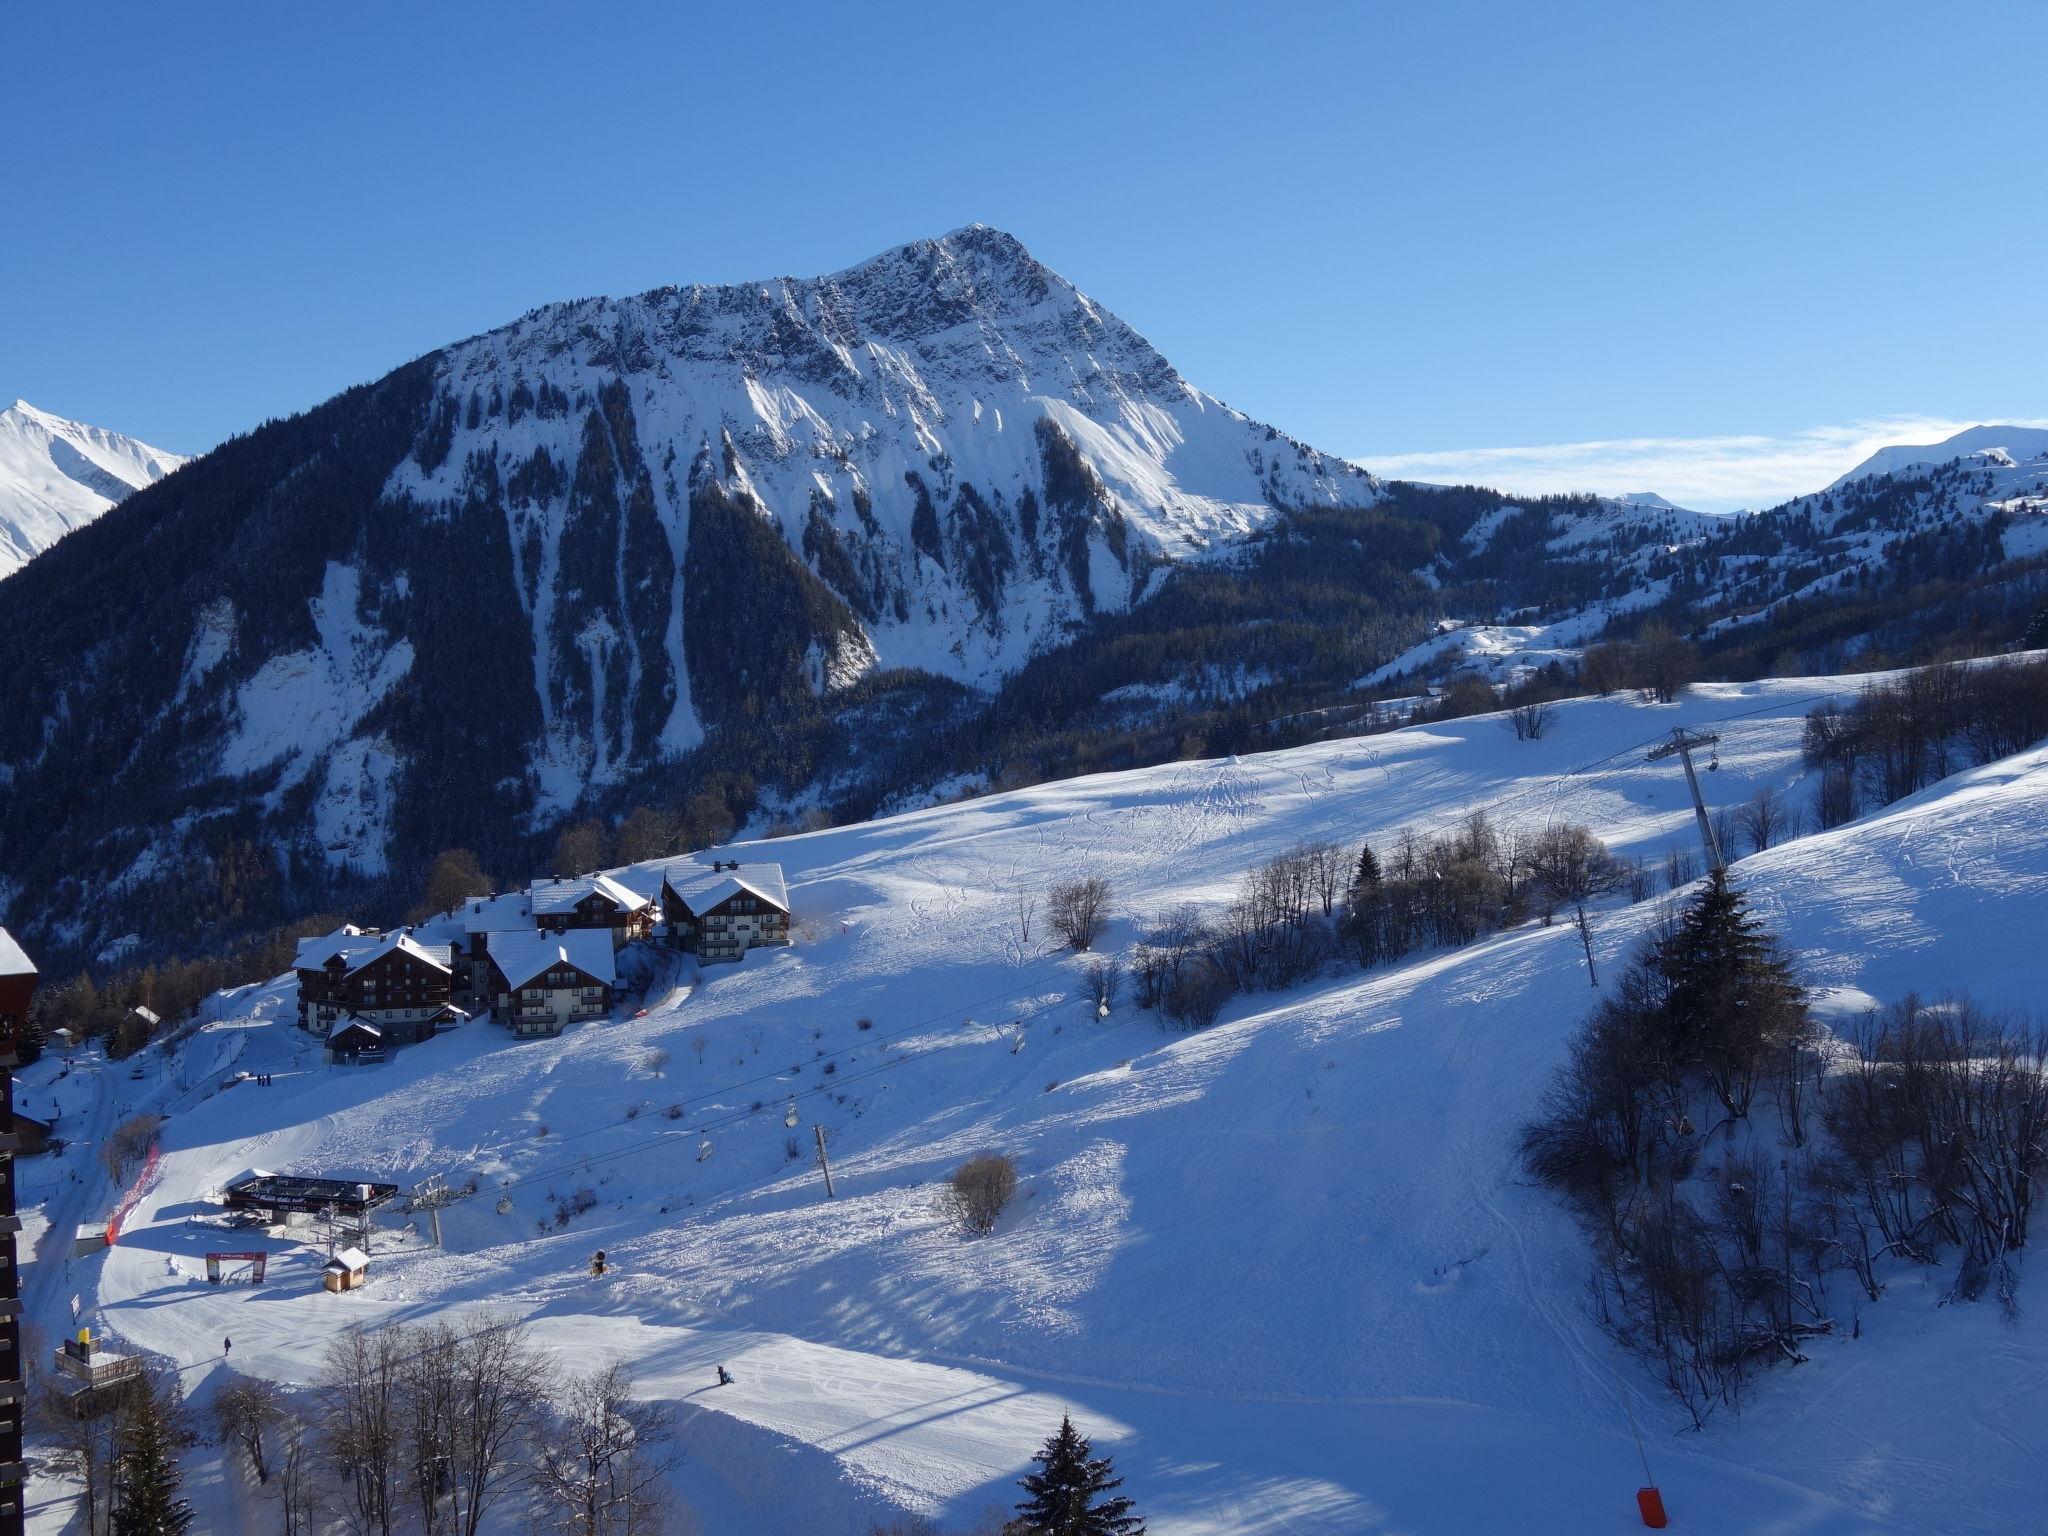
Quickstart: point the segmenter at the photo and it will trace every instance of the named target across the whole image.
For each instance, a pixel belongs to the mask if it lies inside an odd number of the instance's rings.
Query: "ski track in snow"
[[[1632,1402],[1678,1529],[1815,1533],[2014,1530],[2048,1493],[2037,1427],[2048,1413],[2048,1345],[1987,1307],[1938,1307],[1939,1284],[1907,1274],[1862,1315],[1863,1339],[1817,1342],[1810,1365],[1767,1373],[1748,1411],[1695,1435],[1585,1316],[1585,1251],[1564,1213],[1518,1174],[1513,1137],[1591,996],[1572,929],[1531,925],[1371,974],[1339,970],[1293,991],[1237,998],[1208,1032],[1174,1035],[1126,1002],[1103,1024],[1079,1001],[1078,958],[1017,949],[1013,893],[1100,872],[1117,890],[1105,953],[1129,948],[1141,913],[1227,900],[1244,870],[1300,840],[1446,830],[1479,805],[1526,824],[1583,817],[1621,852],[1653,859],[1696,836],[1681,774],[1624,749],[1679,724],[1724,723],[1720,770],[1701,776],[1716,807],[1799,784],[1799,719],[1828,680],[1702,687],[1675,707],[1608,699],[1569,703],[1541,742],[1516,743],[1489,717],[1270,754],[1071,780],[746,849],[785,864],[803,936],[793,948],[710,969],[630,1017],[523,1044],[482,1023],[354,1072],[311,1067],[177,1109],[159,1176],[118,1248],[66,1272],[121,1336],[174,1358],[203,1392],[225,1333],[239,1368],[304,1383],[337,1330],[491,1304],[519,1312],[565,1361],[628,1360],[643,1393],[683,1404],[695,1453],[683,1485],[724,1531],[857,1536],[890,1507],[964,1520],[998,1502],[1064,1410],[1112,1454],[1159,1536],[1340,1532],[1627,1531],[1640,1471],[1619,1398]],[[2048,871],[2048,748],[1954,778],[1857,823],[1740,861],[1736,872],[1817,984],[1888,998],[1967,985],[1990,1004],[2035,1006]],[[208,1191],[248,1166],[481,1183],[477,1197],[444,1211],[445,1250],[386,1234],[364,1292],[326,1296],[304,1243],[285,1244],[264,1289],[209,1288],[195,1278]],[[983,1146],[1015,1155],[1024,1187],[994,1238],[963,1241],[938,1210],[938,1181]],[[1657,918],[1658,902],[1599,911],[1594,944],[1605,975]],[[824,1202],[809,1152],[810,1123],[828,1127],[840,1198]],[[245,1030],[245,1065],[298,1046],[287,1024]],[[550,1199],[586,1186],[597,1206],[558,1230]],[[288,982],[236,1005],[288,1017]],[[585,1261],[602,1246],[618,1269],[593,1283]],[[738,1383],[706,1387],[720,1361]]]

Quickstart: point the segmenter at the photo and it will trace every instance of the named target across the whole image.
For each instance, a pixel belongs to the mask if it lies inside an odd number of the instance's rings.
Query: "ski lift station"
[[[398,1185],[260,1172],[252,1172],[229,1183],[222,1192],[222,1205],[229,1210],[267,1212],[272,1225],[282,1224],[292,1214],[320,1215],[331,1210],[337,1217],[361,1222],[398,1193]]]

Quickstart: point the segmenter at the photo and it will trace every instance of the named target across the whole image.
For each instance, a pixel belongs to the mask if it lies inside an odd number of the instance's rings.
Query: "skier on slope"
[[[735,1379],[722,1363],[717,1368],[718,1385],[721,1386],[733,1384]]]

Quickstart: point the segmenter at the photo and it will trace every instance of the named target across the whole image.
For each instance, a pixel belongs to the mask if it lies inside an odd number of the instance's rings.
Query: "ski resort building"
[[[492,971],[486,962],[492,936],[503,934],[532,934],[536,926],[530,899],[524,891],[472,897],[454,909],[413,928],[413,938],[429,948],[444,945],[450,950],[452,997],[458,1006],[476,1013],[490,1008]]]
[[[360,1224],[368,1221],[372,1212],[398,1195],[398,1185],[390,1183],[344,1180],[252,1170],[228,1183],[221,1193],[221,1203],[227,1210],[260,1212],[272,1226],[282,1224],[292,1215],[324,1215],[330,1212],[339,1219]]]
[[[21,1309],[16,1234],[20,1227],[16,1204],[15,1140],[12,1134],[0,1141],[0,1536],[21,1532],[25,1523],[23,1434],[26,1391],[21,1360],[19,1314]],[[12,1071],[38,979],[38,968],[6,930],[0,927],[0,1108],[11,1122],[14,1115]]]
[[[534,927],[544,930],[604,929],[610,933],[614,950],[634,940],[650,937],[655,915],[654,903],[607,874],[561,877],[532,885],[528,891]]]
[[[14,1151],[19,1155],[38,1155],[47,1151],[54,1132],[54,1121],[46,1121],[25,1114],[15,1108],[11,1113],[11,1128],[14,1139]]]
[[[601,928],[580,928],[548,933],[504,933],[494,937],[486,962],[491,974],[490,1000],[492,1017],[509,1026],[515,1035],[557,1035],[570,1023],[608,1017],[612,1009],[616,977],[616,954],[609,934]]]
[[[456,1018],[452,1005],[453,963],[449,947],[424,945],[405,932],[383,935],[346,925],[329,935],[300,941],[295,961],[299,984],[299,1026],[316,1036],[329,1039],[345,1022],[368,1027],[369,1034],[359,1033],[351,1049],[361,1051],[374,1039],[378,1048],[408,1044],[427,1037]]]
[[[750,947],[788,945],[790,913],[785,880],[780,864],[715,861],[709,866],[679,864],[664,874],[661,901],[670,942],[708,962],[735,961]]]

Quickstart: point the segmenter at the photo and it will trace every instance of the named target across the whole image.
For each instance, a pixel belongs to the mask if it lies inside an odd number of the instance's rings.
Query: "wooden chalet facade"
[[[600,874],[535,882],[528,891],[534,928],[542,931],[607,929],[615,950],[630,942],[651,937],[655,915],[655,903],[608,875]]]
[[[789,944],[790,911],[782,869],[777,863],[743,864],[736,861],[716,861],[710,866],[677,866],[664,876],[661,899],[669,940],[675,947],[694,952],[703,962],[737,961],[749,948]]]
[[[374,1045],[379,1050],[425,1039],[457,1018],[452,1002],[453,966],[448,947],[423,945],[407,934],[378,935],[344,929],[323,938],[302,941],[297,961],[299,1025],[317,1037],[330,1038],[348,1024],[367,1025],[373,1034],[358,1033],[345,1048],[359,1054]]]
[[[617,984],[615,956],[608,933],[588,927],[548,933],[502,934],[495,937],[485,962],[491,972],[490,1003],[492,1017],[520,1036],[557,1035],[570,1024],[609,1018]]]

